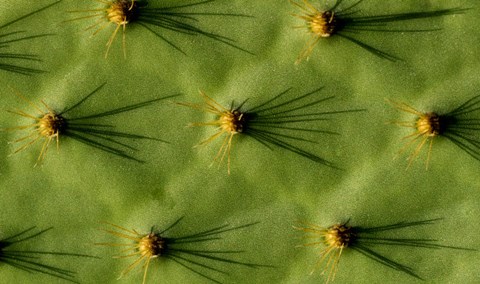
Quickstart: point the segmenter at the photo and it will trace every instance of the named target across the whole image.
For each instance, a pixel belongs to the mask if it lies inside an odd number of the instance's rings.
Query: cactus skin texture
[[[1,237],[33,226],[55,229],[34,241],[46,251],[65,251],[97,256],[102,258],[49,258],[55,266],[75,271],[75,281],[82,283],[143,283],[143,270],[139,266],[117,281],[118,276],[134,259],[112,259],[123,248],[99,247],[93,244],[109,241],[100,222],[107,221],[148,234],[152,225],[168,224],[180,216],[187,216],[175,230],[175,236],[189,235],[225,224],[235,227],[257,221],[257,225],[226,233],[222,239],[197,246],[199,250],[229,249],[243,252],[230,257],[238,261],[273,266],[249,269],[221,262],[214,267],[226,273],[213,273],[215,280],[224,283],[323,283],[327,277],[320,272],[309,274],[319,256],[319,250],[295,247],[310,242],[291,228],[298,220],[327,227],[350,218],[352,226],[373,227],[387,224],[444,218],[433,226],[422,226],[391,236],[418,239],[437,239],[439,244],[479,250],[480,240],[480,162],[449,140],[435,137],[427,172],[425,166],[429,141],[405,171],[412,148],[394,158],[407,141],[401,139],[415,130],[391,125],[392,121],[414,121],[415,115],[399,111],[384,101],[405,102],[420,112],[446,114],[480,94],[480,6],[477,0],[363,0],[358,6],[362,15],[382,15],[456,8],[469,9],[460,14],[393,22],[391,27],[407,30],[434,29],[428,32],[383,32],[363,31],[354,37],[401,60],[386,60],[335,34],[319,40],[308,59],[295,66],[295,61],[311,36],[300,18],[291,15],[303,12],[287,0],[217,0],[181,9],[195,14],[199,21],[188,21],[205,31],[233,39],[233,44],[255,55],[203,35],[193,35],[164,30],[166,38],[185,53],[180,52],[142,26],[128,24],[125,31],[126,59],[123,52],[121,27],[105,59],[106,45],[115,28],[113,24],[91,37],[94,30],[84,31],[98,19],[70,20],[83,15],[69,12],[102,8],[105,1],[62,0],[57,4],[0,29],[0,35],[23,30],[25,35],[50,35],[9,44],[8,52],[37,55],[41,61],[22,61],[20,66],[45,71],[27,75],[0,70],[0,129],[22,125],[29,119],[10,114],[8,110],[29,108],[15,95],[14,89],[33,102],[45,101],[51,109],[60,111],[74,105],[106,81],[106,87],[75,110],[78,117],[177,94],[181,96],[106,118],[105,122],[126,133],[162,139],[165,143],[149,139],[129,140],[125,154],[145,161],[140,163],[101,151],[65,137],[56,152],[55,140],[42,163],[33,168],[41,149],[41,142],[11,156],[15,148],[9,142],[21,137],[18,132],[0,131],[0,197]],[[335,97],[318,106],[321,111],[359,109],[366,111],[331,116],[318,123],[319,127],[340,135],[318,135],[315,143],[301,144],[302,150],[318,155],[334,164],[336,168],[320,164],[280,148],[269,149],[248,136],[236,135],[231,154],[231,174],[227,174],[226,159],[220,169],[208,166],[219,150],[221,142],[205,147],[191,148],[216,132],[213,127],[185,128],[188,122],[209,122],[215,116],[180,106],[176,102],[201,103],[200,90],[224,107],[247,100],[244,109],[262,104],[289,87],[300,95],[324,86],[316,98]],[[409,267],[427,283],[476,283],[480,277],[478,252],[449,249],[420,249],[401,246],[391,250],[375,246],[375,251]],[[414,277],[384,266],[345,248],[333,283],[424,283]],[[213,283],[172,262],[160,258],[149,263],[147,283]],[[57,1],[0,0],[0,26]],[[0,263],[0,283],[62,283],[66,281],[40,273],[28,273]],[[334,1],[308,0],[321,9]],[[174,5],[186,5],[204,1],[178,0]],[[148,7],[153,8],[163,1],[150,0]],[[356,0],[343,0],[342,5],[354,4]],[[309,114],[307,107],[299,113]]]

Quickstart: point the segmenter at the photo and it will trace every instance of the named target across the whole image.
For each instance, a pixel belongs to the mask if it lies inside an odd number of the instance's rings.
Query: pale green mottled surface
[[[54,258],[57,264],[78,271],[77,279],[83,283],[141,283],[142,274],[138,268],[117,282],[118,275],[132,260],[110,258],[116,250],[92,245],[115,240],[100,229],[102,220],[146,232],[154,225],[163,226],[184,215],[186,220],[177,229],[179,233],[197,231],[226,223],[237,225],[260,221],[256,226],[226,234],[214,247],[245,250],[238,258],[277,267],[256,269],[225,265],[230,275],[213,274],[224,283],[321,283],[324,279],[320,272],[308,276],[317,258],[317,250],[294,247],[304,241],[292,227],[298,219],[326,226],[351,218],[351,224],[368,226],[441,217],[446,218],[437,225],[409,232],[415,237],[439,239],[445,244],[479,249],[480,182],[479,163],[448,141],[439,141],[434,145],[430,170],[425,172],[424,155],[406,172],[406,155],[393,159],[408,131],[385,123],[392,120],[411,117],[395,110],[385,102],[385,98],[404,101],[422,110],[449,110],[480,92],[480,14],[475,0],[385,1],[365,0],[361,7],[372,14],[457,7],[472,7],[466,14],[413,22],[408,27],[421,28],[426,24],[443,29],[435,32],[414,34],[385,34],[365,33],[364,38],[376,46],[406,60],[394,63],[379,59],[345,40],[333,38],[318,45],[309,60],[298,66],[293,64],[308,37],[304,31],[292,29],[301,22],[289,14],[298,11],[285,0],[246,1],[242,0],[216,1],[203,9],[210,11],[249,14],[255,18],[207,18],[203,25],[219,33],[237,39],[238,44],[257,55],[253,56],[202,37],[172,36],[189,56],[182,55],[141,27],[127,28],[127,60],[123,58],[119,37],[113,45],[108,60],[104,60],[105,44],[113,29],[113,25],[94,36],[83,30],[95,20],[63,22],[75,16],[65,11],[102,6],[94,1],[65,0],[60,4],[9,27],[4,31],[25,30],[33,34],[52,33],[57,35],[19,43],[13,50],[35,52],[45,60],[39,65],[49,73],[28,77],[0,71],[0,128],[14,126],[26,121],[5,111],[14,108],[29,109],[9,87],[13,87],[33,101],[43,99],[54,108],[61,109],[76,102],[105,81],[107,85],[80,109],[89,113],[159,97],[180,93],[179,101],[200,102],[199,89],[224,104],[249,98],[253,106],[291,86],[298,95],[325,85],[322,95],[336,95],[337,99],[324,106],[333,109],[366,108],[369,112],[334,116],[333,121],[318,123],[343,135],[322,137],[314,152],[338,164],[343,170],[331,169],[279,149],[271,151],[247,137],[236,142],[232,155],[232,175],[227,176],[225,167],[208,167],[217,149],[217,144],[202,148],[191,147],[211,134],[212,128],[184,128],[190,122],[207,120],[212,117],[163,101],[143,109],[104,119],[122,130],[169,140],[170,144],[147,141],[134,142],[140,151],[132,154],[148,163],[139,164],[92,149],[69,139],[64,139],[58,152],[52,146],[42,167],[33,168],[39,149],[39,144],[10,157],[14,147],[6,143],[23,135],[17,132],[2,132],[0,136],[0,198],[1,237],[34,225],[56,228],[31,244],[40,249],[87,253],[103,259]],[[479,253],[444,249],[433,250],[398,247],[386,253],[390,257],[412,267],[430,283],[474,283],[479,277]],[[380,265],[354,252],[345,252],[335,283],[422,283],[412,277]],[[170,261],[155,261],[150,265],[148,283],[205,283],[203,279]],[[51,1],[6,0],[0,3],[0,22],[6,22],[35,9]],[[56,279],[42,275],[32,275],[0,264],[0,283],[57,283]]]

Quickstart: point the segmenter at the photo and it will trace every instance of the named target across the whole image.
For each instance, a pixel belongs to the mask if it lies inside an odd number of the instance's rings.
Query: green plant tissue
[[[425,167],[429,145],[425,145],[409,168],[407,159],[421,138],[402,153],[398,153],[415,130],[397,126],[392,121],[414,121],[415,115],[397,110],[388,100],[403,102],[423,112],[448,112],[480,93],[480,8],[476,0],[364,0],[357,6],[363,15],[381,15],[452,8],[470,8],[462,13],[438,17],[395,22],[391,26],[407,30],[431,30],[420,32],[387,32],[365,31],[358,33],[358,39],[401,59],[394,62],[384,59],[341,37],[321,38],[308,59],[296,65],[295,61],[311,36],[299,17],[301,10],[286,0],[219,0],[185,7],[202,30],[233,39],[235,47],[203,35],[161,30],[164,40],[141,25],[127,24],[125,31],[125,59],[121,26],[105,59],[106,45],[117,26],[105,19],[105,11],[84,13],[78,11],[106,8],[108,1],[64,0],[53,6],[0,29],[0,35],[21,31],[21,36],[42,36],[0,45],[1,51],[36,55],[41,61],[18,61],[21,65],[44,71],[30,75],[0,70],[0,239],[32,227],[54,229],[18,245],[23,249],[87,254],[96,258],[51,255],[41,259],[47,264],[76,272],[73,280],[82,283],[141,283],[144,275],[143,264],[139,264],[119,280],[120,273],[139,257],[117,258],[111,256],[130,254],[119,247],[94,245],[100,243],[130,243],[105,231],[111,229],[105,222],[118,225],[145,235],[154,227],[161,230],[179,218],[184,217],[169,233],[178,236],[199,232],[228,224],[233,227],[259,222],[251,226],[222,233],[217,240],[198,243],[198,250],[242,251],[221,257],[261,265],[254,267],[199,258],[223,273],[190,263],[191,267],[222,283],[321,283],[327,280],[328,271],[322,275],[325,263],[313,270],[324,246],[306,247],[303,232],[293,229],[300,221],[326,227],[349,220],[349,225],[373,227],[400,222],[444,218],[433,225],[403,229],[407,237],[437,240],[442,245],[473,249],[472,251],[445,248],[433,249],[401,246],[375,247],[379,253],[410,267],[428,283],[475,283],[480,279],[479,264],[480,222],[480,162],[447,139],[435,138],[427,171]],[[322,165],[281,147],[266,147],[250,136],[234,135],[230,156],[231,175],[227,175],[227,156],[221,163],[213,161],[222,144],[223,138],[193,147],[217,132],[214,126],[186,127],[191,123],[214,121],[215,115],[183,106],[178,103],[203,104],[200,90],[226,108],[245,101],[245,109],[261,104],[291,87],[289,98],[297,98],[321,87],[318,98],[335,97],[302,112],[317,111],[366,110],[333,114],[323,120],[298,126],[334,132],[340,135],[323,133],[307,134],[315,143],[293,140],[293,144],[333,163],[335,167]],[[20,110],[38,117],[39,113],[27,100],[43,109],[42,101],[55,111],[62,111],[74,105],[104,83],[104,87],[75,109],[75,116],[86,116],[169,96],[174,96],[139,108],[90,121],[114,126],[115,131],[161,139],[119,139],[130,146],[124,152],[140,162],[110,153],[66,136],[51,142],[43,161],[34,167],[42,147],[44,137],[18,153],[12,154],[22,143],[9,143],[35,132],[8,128],[34,123],[32,119],[8,112]],[[423,283],[419,279],[380,264],[352,250],[345,249],[339,262],[334,283]],[[213,282],[167,258],[151,259],[146,283],[209,283]],[[29,273],[0,261],[0,283],[67,283],[62,279],[39,273]],[[56,1],[5,0],[0,2],[0,26]],[[158,7],[203,2],[191,0],[172,1],[148,0],[150,6]],[[318,8],[336,1],[310,0]],[[344,0],[342,5],[349,6],[357,1]],[[173,42],[182,52],[176,49],[164,39]],[[477,152],[480,133],[477,129]],[[85,17],[97,13],[102,17]]]

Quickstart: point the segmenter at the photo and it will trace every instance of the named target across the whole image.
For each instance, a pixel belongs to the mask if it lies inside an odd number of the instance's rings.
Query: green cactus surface
[[[336,242],[323,240],[332,236],[319,229],[345,223],[357,229],[420,222],[381,233],[384,238],[419,240],[369,247],[384,259],[357,249],[342,248],[333,283],[477,283],[480,278],[480,222],[480,100],[480,64],[480,8],[476,0],[296,0],[179,0],[117,1],[142,12],[127,17],[107,9],[112,1],[79,0],[5,0],[0,2],[0,241],[32,227],[53,229],[40,237],[31,238],[15,245],[27,251],[61,252],[67,255],[42,255],[41,263],[70,271],[63,277],[8,265],[0,242],[0,283],[235,283],[332,283],[328,258],[321,260],[322,252]],[[346,20],[342,31],[323,37],[307,52],[313,35],[305,25],[300,6],[309,3],[320,10],[335,6],[336,11],[355,5],[342,16],[356,18],[358,31]],[[454,112],[450,127],[435,136],[417,124],[418,114],[430,113],[447,114],[462,106],[467,107],[461,117]],[[265,125],[254,133],[253,121],[221,116],[225,112],[274,106],[258,124]],[[156,233],[162,238],[162,247],[146,248],[144,236]],[[64,114],[67,123],[42,119],[49,113]],[[204,111],[206,99],[204,93],[221,112]],[[313,225],[316,231],[313,239],[303,232]],[[419,113],[406,111],[408,105]],[[387,259],[403,266],[391,265]]]

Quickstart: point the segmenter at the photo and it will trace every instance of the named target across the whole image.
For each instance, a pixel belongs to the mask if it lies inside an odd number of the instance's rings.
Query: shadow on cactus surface
[[[464,248],[437,244],[438,240],[422,238],[410,238],[402,236],[397,230],[412,228],[417,226],[431,225],[442,219],[433,219],[411,222],[402,222],[376,227],[363,227],[349,226],[347,222],[331,226],[327,228],[320,227],[316,225],[305,223],[306,227],[294,227],[295,229],[300,230],[306,233],[305,238],[316,240],[302,245],[306,247],[326,246],[322,250],[313,270],[311,274],[322,265],[326,265],[322,273],[327,274],[326,279],[326,284],[334,280],[337,272],[340,259],[344,250],[354,250],[374,261],[393,269],[407,274],[420,280],[425,280],[418,275],[413,268],[402,264],[376,251],[374,247],[383,246],[402,247],[440,249],[471,250]],[[392,231],[396,234],[391,236],[380,234]]]
[[[29,130],[27,135],[11,142],[13,143],[24,143],[13,152],[17,153],[28,148],[40,140],[44,140],[35,166],[43,161],[51,143],[55,139],[58,151],[60,142],[60,137],[68,137],[89,146],[103,151],[108,153],[139,162],[143,162],[128,154],[127,150],[138,150],[124,142],[133,139],[145,139],[166,142],[160,139],[131,133],[116,131],[113,125],[96,123],[99,119],[124,113],[148,106],[158,101],[174,97],[170,96],[125,106],[105,111],[82,116],[76,116],[70,117],[70,113],[75,111],[76,108],[81,106],[84,102],[99,91],[105,84],[97,88],[74,105],[60,112],[56,112],[43,101],[41,106],[35,104],[17,92],[17,96],[24,100],[36,113],[30,114],[21,110],[8,111],[16,115],[34,120],[34,123],[5,129],[6,131],[13,130]]]
[[[53,267],[45,271],[82,283],[142,283],[149,261],[146,283],[287,283],[317,283],[326,281],[338,250],[333,248],[313,275],[308,275],[325,247],[321,234],[313,234],[319,239],[297,240],[304,235],[291,229],[297,219],[327,227],[350,215],[353,221],[344,227],[367,228],[404,221],[428,220],[434,216],[445,216],[442,222],[374,232],[358,232],[358,243],[368,249],[353,245],[343,250],[334,283],[423,283],[415,274],[429,283],[477,283],[480,260],[476,251],[448,248],[442,245],[479,250],[480,178],[478,171],[478,95],[480,90],[479,5],[476,0],[391,0],[295,1],[299,7],[287,0],[171,1],[127,1],[127,9],[136,5],[150,16],[170,14],[167,26],[145,23],[153,32],[133,20],[128,24],[116,10],[116,22],[109,21],[107,11],[113,1],[46,1],[0,0],[0,26],[21,19],[0,29],[1,41],[19,40],[1,46],[1,52],[41,56],[42,62],[14,58],[6,64],[48,72],[27,72],[30,77],[0,69],[0,127],[30,126],[21,131],[0,132],[0,216],[13,227],[1,232],[2,237],[15,235],[14,228],[27,229],[30,224],[47,224],[56,228],[42,235],[1,249],[7,251],[71,252],[102,257],[101,259],[56,255],[28,255],[39,258],[25,259]],[[308,40],[316,41],[306,22],[291,13],[306,17],[314,12],[301,9],[307,2],[319,11],[332,9],[339,18],[354,19],[340,31],[318,40],[309,59],[295,66],[294,62]],[[161,235],[158,240],[237,228],[209,237],[222,239],[170,245],[174,250],[157,257],[150,250],[135,248],[144,237],[149,242],[171,224],[175,216],[186,216],[181,222]],[[430,112],[450,117],[444,135],[428,136],[409,171],[404,171],[409,161],[392,160],[404,135],[419,136],[402,157],[414,153],[436,123],[416,125],[419,118],[435,122]],[[67,283],[65,279],[0,263],[0,283]],[[68,121],[69,133],[52,132],[45,137],[38,129],[43,118],[45,130],[56,114]],[[365,237],[412,240],[400,245],[371,244]],[[404,113],[385,103],[385,98],[412,106],[418,113]],[[50,151],[42,167],[32,168],[46,142]],[[128,230],[103,225],[114,234],[96,231],[101,220],[108,220]],[[224,158],[220,170],[205,170],[216,154]],[[294,249],[298,245],[319,240],[318,249]],[[393,120],[408,121],[409,130],[384,123]],[[203,151],[191,147],[215,135]],[[8,154],[35,139],[39,139],[13,157]],[[255,269],[216,258],[247,264],[272,266]],[[433,137],[433,143],[428,172],[424,164]],[[125,247],[94,246],[100,242],[119,243]],[[185,123],[214,124],[187,129]],[[40,110],[20,99],[12,87]],[[131,271],[117,281],[119,274],[131,265]],[[122,55],[124,27],[127,58]],[[226,174],[230,146],[231,174]],[[254,220],[260,222],[248,228],[238,228]],[[13,146],[7,142],[31,135]],[[434,250],[407,244],[434,245]],[[35,235],[33,228],[17,239]],[[210,114],[203,112],[207,102],[212,105]],[[110,38],[109,59],[103,59]],[[74,278],[58,272],[75,271]],[[167,101],[186,102],[187,108]],[[55,151],[58,133],[61,151]],[[111,255],[130,256],[123,259],[113,259]],[[93,92],[103,82],[109,83],[100,90]],[[330,257],[329,269],[320,276]],[[147,162],[140,164],[122,155]],[[205,253],[228,250],[228,254]],[[28,15],[53,3],[48,9]],[[183,96],[164,100],[175,93]],[[240,51],[229,43],[255,54]],[[369,111],[335,113],[363,109]],[[342,34],[360,42],[348,41]],[[10,110],[30,116],[11,114]],[[200,89],[206,97],[197,96]],[[241,123],[247,117],[247,128]]]
[[[218,129],[216,133],[198,144],[200,146],[208,144],[220,137],[225,136],[219,150],[214,159],[220,163],[227,157],[227,170],[230,175],[231,150],[234,135],[241,134],[251,137],[272,151],[276,147],[292,152],[320,164],[335,168],[333,163],[317,155],[302,149],[298,143],[308,143],[321,144],[317,139],[305,135],[312,134],[340,135],[337,132],[320,129],[314,124],[321,121],[329,122],[331,117],[337,114],[366,111],[359,109],[319,111],[316,106],[334,98],[333,96],[325,97],[317,97],[323,87],[305,94],[288,96],[291,88],[284,91],[264,102],[251,108],[243,110],[247,100],[237,105],[233,101],[230,107],[224,107],[202,92],[200,93],[204,100],[204,104],[181,103],[178,104],[216,115],[216,120],[203,123],[191,123],[190,126],[214,126]]]
[[[449,140],[476,160],[480,161],[480,96],[475,96],[458,107],[447,113],[443,114],[439,114],[435,112],[429,112],[423,113],[404,103],[396,102],[392,102],[397,109],[418,116],[414,121],[402,121],[393,123],[403,127],[414,128],[415,132],[403,138],[409,140],[400,152],[405,151],[408,147],[419,140],[418,144],[408,159],[408,168],[419,154],[425,144],[430,140],[428,148],[426,163],[426,168],[428,169],[430,159],[434,140],[437,137],[443,137]]]
[[[425,19],[465,13],[469,9],[461,8],[456,8],[427,11],[409,12],[388,14],[362,15],[361,5],[364,0],[358,0],[354,2],[341,0],[335,0],[333,6],[324,10],[318,8],[307,0],[290,0],[290,2],[304,13],[293,15],[305,21],[305,25],[297,28],[307,28],[311,37],[297,59],[296,64],[300,63],[303,59],[308,59],[314,48],[322,38],[327,38],[335,35],[343,38],[355,44],[376,56],[392,61],[398,61],[400,58],[383,51],[358,39],[357,34],[364,32],[402,33],[413,32],[425,32],[438,30],[438,28],[430,28],[412,29],[391,27],[394,23],[420,19]]]
[[[93,35],[97,34],[112,24],[116,26],[106,45],[107,49],[104,57],[107,58],[111,47],[120,30],[122,30],[122,40],[124,56],[126,58],[126,35],[127,25],[140,25],[152,33],[164,42],[178,51],[186,55],[185,51],[171,39],[171,34],[174,33],[190,36],[203,36],[230,46],[245,52],[251,53],[236,44],[234,40],[228,37],[210,32],[200,26],[199,23],[201,18],[210,16],[225,17],[249,17],[245,15],[236,14],[205,12],[198,12],[190,10],[198,6],[202,7],[216,0],[211,0],[180,3],[165,3],[161,1],[149,0],[112,0],[108,1],[97,1],[103,4],[104,8],[98,8],[87,10],[69,11],[73,13],[88,14],[71,20],[98,19],[94,24],[86,28],[86,30],[94,30]]]
[[[3,32],[6,30],[12,25],[24,19],[37,14],[59,3],[61,1],[58,1],[35,11],[29,13],[7,23],[0,23],[0,70],[26,75],[32,75],[38,73],[46,72],[36,68],[28,67],[28,65],[37,62],[36,66],[42,61],[37,55],[28,53],[23,53],[12,51],[18,42],[34,40],[34,39],[48,36],[52,36],[52,34],[29,35],[26,31],[22,30],[9,31]]]
[[[36,248],[34,250],[22,249],[20,243],[28,243],[33,242],[35,238],[39,237],[54,228],[50,228],[39,231],[36,230],[36,227],[30,227],[30,228],[0,240],[0,264],[3,263],[13,267],[19,270],[34,274],[39,273],[62,279],[74,283],[79,283],[75,278],[75,271],[64,269],[48,263],[52,260],[48,261],[41,259],[47,256],[54,256],[55,258],[76,257],[94,257],[87,255],[62,252],[48,251],[42,251]]]
[[[149,233],[145,234],[140,234],[135,230],[127,229],[117,225],[106,223],[117,230],[104,230],[108,233],[117,237],[132,241],[131,243],[97,243],[97,245],[119,247],[123,247],[121,253],[128,253],[125,255],[116,256],[113,258],[137,258],[126,268],[121,272],[120,279],[132,270],[141,265],[143,266],[143,283],[147,282],[147,273],[151,262],[158,258],[164,258],[174,262],[192,272],[206,279],[216,283],[222,283],[209,274],[211,273],[228,275],[228,272],[215,267],[216,262],[224,263],[252,268],[268,267],[264,265],[238,261],[230,257],[235,254],[244,253],[243,251],[233,250],[206,249],[202,248],[202,243],[206,243],[221,240],[224,233],[250,227],[257,223],[252,223],[235,227],[228,225],[224,225],[191,234],[176,237],[170,236],[169,231],[178,225],[183,217],[177,220],[166,228],[160,231],[155,230],[153,226]],[[189,248],[188,245],[193,246]]]

